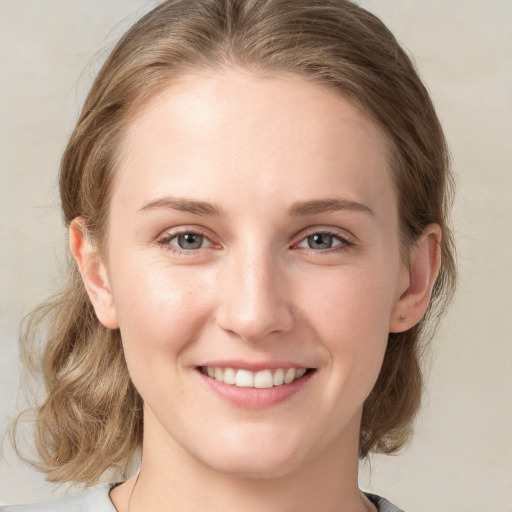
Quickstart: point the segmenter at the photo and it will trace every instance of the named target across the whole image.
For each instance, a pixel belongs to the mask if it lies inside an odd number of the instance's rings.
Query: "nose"
[[[290,291],[286,283],[288,279],[284,272],[269,254],[246,256],[240,254],[229,257],[223,268],[219,285],[220,291],[219,295],[220,301],[217,312],[217,322],[220,328],[249,342],[261,342],[274,335],[282,334],[291,330],[294,322]]]

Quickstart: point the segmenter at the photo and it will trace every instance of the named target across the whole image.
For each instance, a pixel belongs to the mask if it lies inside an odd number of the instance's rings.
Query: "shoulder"
[[[377,508],[379,512],[404,512],[403,510],[394,505],[390,502],[384,498],[370,493],[365,493],[368,498]]]
[[[79,495],[66,497],[59,500],[41,503],[7,506],[0,506],[0,512],[117,512],[109,497],[109,492],[112,484],[96,485]]]

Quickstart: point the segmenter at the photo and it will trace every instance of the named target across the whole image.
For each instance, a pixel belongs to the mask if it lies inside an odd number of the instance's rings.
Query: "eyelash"
[[[295,247],[309,238],[315,235],[326,235],[332,237],[340,242],[338,245],[331,248],[323,249],[315,249],[309,248],[307,249],[322,255],[327,255],[342,252],[347,250],[351,247],[355,245],[351,240],[337,232],[326,230],[315,230],[308,233],[304,236],[301,239],[297,244],[294,244]]]
[[[317,230],[305,234],[298,242],[293,244],[291,248],[299,248],[299,244],[303,243],[310,237],[317,235],[327,235],[340,242],[339,244],[331,248],[321,249],[303,248],[319,254],[325,255],[342,252],[347,250],[356,244],[352,241],[336,232],[325,230]],[[194,235],[199,236],[208,241],[211,247],[216,245],[205,235],[197,231],[191,230],[182,230],[174,233],[169,233],[157,241],[157,245],[176,254],[195,255],[204,246],[197,249],[184,249],[171,243],[171,241],[183,235]]]
[[[177,254],[193,255],[197,253],[198,250],[203,249],[203,247],[196,249],[184,249],[176,245],[172,244],[171,245],[171,241],[183,235],[194,235],[199,236],[208,241],[210,245],[214,246],[215,244],[205,235],[197,231],[190,229],[171,233],[168,233],[163,237],[157,241],[157,244],[165,249]]]

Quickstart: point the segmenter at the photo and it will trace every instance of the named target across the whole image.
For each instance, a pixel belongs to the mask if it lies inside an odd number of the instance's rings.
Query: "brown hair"
[[[452,184],[445,138],[428,94],[408,57],[382,22],[367,11],[346,0],[168,0],[138,21],[117,44],[96,78],[61,161],[60,190],[66,225],[77,217],[82,217],[92,238],[101,246],[107,227],[109,201],[116,164],[116,150],[133,113],[180,74],[198,69],[237,66],[256,72],[298,73],[335,88],[354,102],[383,128],[393,149],[391,167],[399,198],[400,228],[405,248],[414,243],[429,223],[438,223],[442,230],[441,248],[442,264],[426,316],[418,325],[403,333],[391,333],[381,373],[364,407],[360,439],[360,457],[366,457],[370,451],[390,453],[399,449],[409,437],[412,421],[419,407],[422,385],[420,354],[455,286],[454,244],[447,220]],[[66,288],[55,300],[40,308],[27,324],[24,336],[27,343],[43,316],[50,319],[42,361],[42,369],[48,397],[37,410],[36,441],[42,460],[39,465],[51,480],[94,483],[107,468],[122,467],[142,440],[142,401],[130,380],[124,360],[119,331],[106,329],[97,319],[75,266],[71,266]]]

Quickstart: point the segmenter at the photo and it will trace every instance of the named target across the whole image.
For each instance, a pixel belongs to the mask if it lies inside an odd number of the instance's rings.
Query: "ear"
[[[389,332],[402,332],[414,326],[422,319],[429,304],[433,287],[439,272],[441,261],[440,247],[441,235],[441,228],[436,224],[431,224],[426,227],[423,234],[411,249],[409,255],[409,266],[405,270],[407,276],[400,295],[396,302],[390,318]]]
[[[99,255],[95,246],[92,241],[88,236],[84,220],[80,216],[71,222],[69,229],[69,240],[71,252],[77,264],[89,297],[99,320],[104,326],[110,329],[117,329],[119,326],[112,296],[106,268]]]

